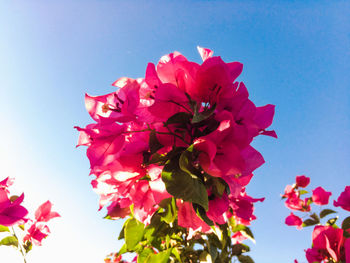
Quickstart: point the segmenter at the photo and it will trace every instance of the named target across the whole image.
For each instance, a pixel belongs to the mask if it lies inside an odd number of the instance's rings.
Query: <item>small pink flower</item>
[[[289,216],[287,216],[285,220],[285,224],[289,226],[296,226],[298,230],[302,228],[302,223],[303,223],[301,218],[295,215],[291,212]]]
[[[24,218],[28,213],[27,209],[20,205],[22,202],[24,198],[24,194],[23,194],[15,200],[12,203],[11,201],[8,197],[7,193],[4,189],[0,189],[0,225],[9,226],[11,226],[18,223],[22,223],[27,221],[28,220]]]
[[[334,206],[343,208],[345,210],[350,211],[350,186],[346,186],[344,191],[339,196],[337,201],[334,201]]]
[[[350,238],[347,238],[344,243],[345,257],[346,260],[345,263],[350,263]]]
[[[35,219],[39,222],[47,222],[51,219],[56,217],[60,217],[60,215],[56,212],[51,212],[52,204],[50,201],[46,201],[46,202],[39,206],[35,213]]]
[[[40,223],[38,224],[34,223],[36,224],[32,224],[30,228],[28,230],[28,234],[24,237],[23,241],[29,241],[33,243],[34,245],[41,246],[41,244],[42,240],[48,236],[49,233],[50,235],[50,231],[47,225],[41,224]]]
[[[306,257],[308,261],[308,263],[321,262],[325,259],[325,256],[320,253],[318,249],[314,248],[310,248],[305,251],[306,253]]]
[[[339,228],[337,229],[336,229],[331,226],[316,226],[313,231],[312,236],[313,249],[318,249],[324,252],[323,254],[325,254],[331,257],[337,262],[340,258],[340,249],[343,242],[343,230]]]
[[[312,200],[315,204],[320,205],[327,205],[329,201],[329,197],[330,197],[332,193],[330,192],[325,191],[322,187],[317,187],[317,188],[313,190]]]
[[[296,184],[299,188],[300,187],[304,188],[308,186],[310,182],[310,178],[303,175],[299,176],[296,176]]]

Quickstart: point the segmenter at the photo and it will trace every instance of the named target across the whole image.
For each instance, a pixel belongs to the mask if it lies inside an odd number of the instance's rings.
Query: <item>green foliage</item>
[[[0,241],[0,246],[2,245],[9,246],[13,246],[17,248],[18,246],[18,239],[14,236],[8,236],[4,238]]]
[[[1,225],[0,226],[0,232],[10,232],[9,228],[5,226]]]
[[[346,230],[350,229],[350,216],[346,218],[345,218],[342,223],[342,227],[340,227],[344,230]]]
[[[124,231],[124,235],[127,249],[131,251],[138,245],[141,240],[143,236],[144,229],[144,225],[140,222],[135,219],[128,219],[125,225]]]
[[[199,113],[197,110],[197,108],[195,108],[194,114],[191,122],[194,124],[197,123],[201,122],[209,118],[214,112],[216,108],[216,104],[214,104],[214,105],[207,109],[202,112]]]
[[[317,214],[313,213],[314,214],[310,215],[310,218],[303,221],[302,227],[312,226],[317,224],[320,223],[320,220]]]
[[[334,213],[338,213],[336,211],[329,209],[325,209],[321,211],[320,214],[320,218],[323,218],[330,214]]]
[[[180,156],[178,155],[173,158],[167,162],[162,171],[162,179],[165,184],[168,193],[169,193],[175,197],[183,200],[201,205],[207,212],[208,209],[208,198],[206,189],[201,179],[195,175],[191,173],[186,172],[180,169],[179,162]]]

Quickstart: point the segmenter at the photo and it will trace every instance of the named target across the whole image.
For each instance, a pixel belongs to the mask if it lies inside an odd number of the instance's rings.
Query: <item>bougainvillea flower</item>
[[[0,181],[0,189],[4,189],[7,190],[7,188],[11,186],[14,182],[14,178],[6,177],[8,178],[3,179],[5,180]]]
[[[182,200],[177,200],[176,204],[178,208],[178,224],[183,227],[187,228],[191,228],[193,230],[204,232],[210,231],[211,229],[206,223],[199,218],[193,208],[191,203],[187,202],[183,202]]]
[[[350,263],[350,238],[347,238],[344,243],[345,257],[346,260],[345,263]]]
[[[291,212],[289,216],[287,216],[285,220],[285,224],[289,226],[296,226],[298,230],[302,228],[302,223],[303,223],[301,218],[295,215]]]
[[[329,197],[330,197],[332,193],[330,192],[325,191],[322,187],[317,187],[317,188],[313,190],[312,200],[315,204],[320,205],[327,205],[329,201]]]
[[[56,217],[60,217],[60,215],[56,212],[51,211],[52,207],[52,203],[50,201],[46,201],[46,202],[39,206],[35,213],[35,217],[36,221],[41,222],[47,222],[51,219]]]
[[[232,236],[232,242],[236,244],[240,244],[245,240],[248,238],[244,235],[243,235],[241,231],[239,231],[235,232]]]
[[[323,250],[329,254],[335,261],[338,261],[340,256],[340,248],[342,244],[343,240],[343,230],[339,228],[334,228],[331,226],[316,226],[313,231],[312,236],[313,248],[320,249],[318,250]]]
[[[305,251],[306,253],[306,257],[308,261],[308,263],[321,262],[325,259],[325,255],[321,254],[317,248],[310,248]]]
[[[41,246],[41,243],[43,239],[47,237],[50,233],[50,231],[47,225],[42,224],[38,223],[39,224],[35,223],[31,225],[31,226],[27,231],[28,233],[24,238],[23,240],[32,242],[34,245]]]
[[[22,203],[24,198],[24,194],[23,194],[16,199],[17,200],[12,201],[9,199],[7,193],[4,189],[0,189],[0,225],[9,226],[11,226],[15,224],[20,224],[25,222],[28,220],[24,217],[29,213],[25,207],[21,206],[21,202]]]
[[[191,97],[192,97],[200,102],[207,102],[211,104],[209,105],[219,104],[221,96],[227,92],[226,90],[228,89],[232,91],[233,83],[236,78],[240,75],[243,69],[243,65],[238,62],[225,63],[220,57],[211,57],[207,58],[199,68],[196,75],[196,80],[195,85],[193,89],[188,91]]]
[[[194,151],[188,150],[188,159],[194,176],[201,180],[207,191],[200,192],[209,196],[209,209],[206,215],[217,223],[225,223],[228,216],[234,216],[238,223],[248,225],[254,218],[254,202],[263,200],[249,197],[245,191],[245,186],[249,183],[254,171],[264,163],[262,155],[250,145],[254,138],[259,135],[266,135],[277,137],[275,132],[266,130],[272,123],[275,110],[274,106],[269,104],[258,108],[249,98],[249,94],[245,85],[236,81],[244,66],[238,62],[225,63],[220,57],[214,57],[211,49],[197,47],[203,61],[202,65],[190,61],[180,53],[176,52],[163,56],[156,66],[151,62],[147,66],[145,77],[137,79],[121,78],[112,84],[117,90],[106,95],[98,96],[86,96],[86,108],[96,123],[88,125],[84,128],[77,128],[80,133],[78,145],[88,146],[87,155],[90,161],[91,174],[95,176],[92,182],[93,189],[100,195],[100,209],[106,205],[109,216],[113,218],[124,218],[130,211],[129,206],[133,206],[134,216],[145,224],[149,223],[150,219],[157,210],[161,201],[172,196],[166,190],[169,185],[163,182],[160,175],[164,166],[169,165],[193,145]],[[190,233],[210,231],[210,227],[197,216],[191,204],[184,202],[175,194],[177,201],[179,225],[188,228]],[[222,182],[220,193],[210,185],[206,182]],[[301,209],[305,209],[305,200],[301,200],[295,192],[293,198],[297,197]],[[230,191],[225,187],[221,188],[224,184],[229,186]],[[181,164],[178,169],[184,169]]]
[[[197,49],[203,61],[204,61],[209,58],[212,57],[214,52],[211,50],[207,48],[202,48],[204,47],[197,46]]]
[[[338,201],[334,201],[334,206],[343,208],[345,210],[350,211],[350,186],[346,186],[345,189],[340,195],[337,200]]]
[[[238,222],[245,225],[250,225],[251,221],[256,219],[256,215],[253,215],[254,210],[254,206],[253,203],[258,202],[258,201],[263,202],[265,198],[260,198],[256,199],[249,196],[244,192],[242,192],[240,196],[238,198],[234,197],[231,195],[229,195],[230,205],[233,211],[234,216],[235,215]]]
[[[224,215],[224,214],[227,210],[229,206],[229,202],[228,197],[226,193],[225,193],[221,196],[223,197],[215,197],[214,199],[210,200],[209,201],[209,208],[207,214],[207,215],[212,221],[217,223],[220,224],[224,224],[226,221]]]
[[[194,86],[196,82],[195,78],[199,67],[200,66],[196,63],[188,61],[183,55],[178,52],[174,52],[163,56],[159,61],[156,68],[159,77],[162,82],[171,84],[179,90],[183,92],[186,92],[191,95]]]
[[[310,182],[310,178],[305,176],[306,175],[302,175],[300,176],[296,176],[296,183],[297,187],[301,187],[304,188],[308,186]]]

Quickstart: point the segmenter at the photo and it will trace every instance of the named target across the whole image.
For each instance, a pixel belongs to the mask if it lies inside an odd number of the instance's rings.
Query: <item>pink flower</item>
[[[309,263],[320,262],[322,262],[325,258],[325,256],[319,252],[320,251],[316,248],[310,248],[305,251],[306,253],[306,257]]]
[[[232,240],[234,244],[239,244],[243,242],[243,241],[247,239],[248,238],[244,235],[243,235],[241,231],[239,231],[235,232],[232,236]]]
[[[339,229],[336,229],[331,226],[316,226],[313,231],[312,236],[313,247],[314,249],[318,249],[324,252],[328,256],[332,257],[337,262],[340,258],[340,248],[343,242],[343,230],[338,228]]]
[[[297,187],[301,187],[303,188],[307,187],[307,186],[310,182],[310,178],[303,175],[299,176],[296,176],[296,183]]]
[[[350,263],[350,238],[347,238],[344,243],[345,257],[346,260],[345,263]]]
[[[213,51],[209,49],[198,46],[197,45],[197,49],[200,54],[201,57],[203,61],[204,61],[209,58],[213,56]]]
[[[343,208],[345,210],[350,211],[350,186],[346,186],[344,191],[339,196],[337,201],[334,201],[334,206]]]
[[[47,225],[34,223],[34,224],[30,225],[32,226],[27,230],[28,234],[24,237],[23,242],[29,241],[33,243],[34,245],[41,246],[41,244],[42,240],[48,236],[49,233],[50,235],[50,231]]]
[[[60,217],[60,215],[56,212],[51,212],[52,204],[50,201],[46,201],[46,202],[39,206],[35,213],[35,217],[36,221],[41,222],[47,222],[51,219],[56,217]]]
[[[322,187],[317,187],[317,188],[313,190],[312,200],[315,204],[320,205],[327,205],[329,201],[329,197],[330,197],[332,193],[330,192],[325,191]]]
[[[0,225],[9,226],[26,222],[28,220],[24,218],[28,213],[27,209],[20,205],[23,201],[24,197],[24,194],[23,194],[15,200],[11,202],[5,190],[0,188]]]
[[[176,203],[178,208],[178,224],[183,227],[192,229],[194,231],[198,231],[205,232],[210,231],[211,228],[203,221],[199,218],[193,208],[191,203],[187,202],[183,202],[183,201],[178,199]]]
[[[295,215],[291,212],[289,216],[287,216],[285,220],[285,224],[289,226],[296,226],[298,230],[302,228],[302,223],[303,223],[301,218]]]

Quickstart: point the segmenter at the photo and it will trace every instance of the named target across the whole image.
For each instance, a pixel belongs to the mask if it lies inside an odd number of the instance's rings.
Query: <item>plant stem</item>
[[[22,243],[18,243],[18,246],[21,253],[23,257],[24,261],[24,263],[27,263],[26,258],[26,253],[25,253],[23,248],[21,244]],[[14,229],[14,227],[11,227],[13,234],[13,235],[18,241],[18,238]]]

